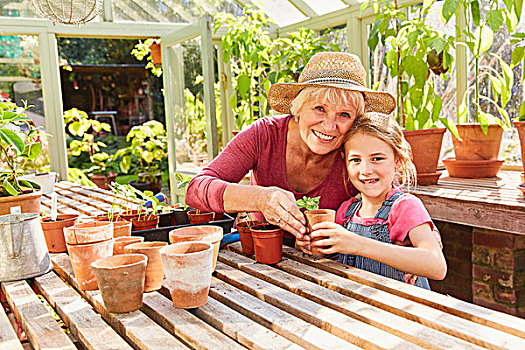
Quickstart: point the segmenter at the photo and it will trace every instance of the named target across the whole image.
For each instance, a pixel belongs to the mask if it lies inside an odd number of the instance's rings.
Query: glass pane
[[[23,106],[25,100],[31,107],[25,112],[33,121],[36,126],[41,128],[40,131],[45,132],[45,122],[44,103],[42,95],[42,90],[39,58],[38,41],[38,37],[34,36],[0,36],[0,100],[5,99],[15,103],[19,106]],[[25,169],[30,170],[44,171],[49,164],[48,138],[42,135],[43,150],[37,160],[26,163]]]
[[[264,0],[262,1],[254,1],[254,3],[270,17],[274,20],[279,27],[281,27],[299,22],[308,19],[308,17],[301,13],[296,7],[286,0]]]
[[[320,15],[328,13],[345,8],[349,5],[344,4],[341,0],[304,0],[304,2],[308,4],[318,15]]]

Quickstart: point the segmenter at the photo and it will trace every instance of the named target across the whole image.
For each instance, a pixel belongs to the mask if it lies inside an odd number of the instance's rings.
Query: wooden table
[[[173,307],[165,291],[144,293],[142,309],[124,314],[111,314],[106,311],[99,291],[79,291],[68,256],[64,253],[52,255],[54,271],[33,280],[34,286],[72,333],[67,335],[38,297],[27,281],[7,282],[0,284],[10,306],[35,349],[246,349],[355,349],[359,348],[408,349],[424,348],[431,349],[525,349],[525,320],[491,310],[327,260],[307,257],[291,248],[285,247],[283,261],[273,266],[255,263],[253,259],[240,254],[240,243],[234,243],[220,253],[207,304],[196,309],[184,310]],[[0,310],[0,349],[22,349],[1,309]]]
[[[452,178],[444,171],[437,185],[425,186],[420,186],[410,191],[422,200],[433,219],[471,226],[517,234],[525,234],[525,197],[517,187],[521,183],[519,171],[500,171],[495,178],[472,179]]]

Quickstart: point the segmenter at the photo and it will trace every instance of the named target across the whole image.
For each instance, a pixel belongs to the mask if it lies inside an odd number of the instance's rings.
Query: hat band
[[[339,83],[337,82],[345,83],[349,83],[355,85],[357,85],[363,87],[363,85],[353,80],[351,80],[340,78],[333,77],[331,78],[319,78],[306,81],[301,83],[302,84],[307,84],[326,83]]]

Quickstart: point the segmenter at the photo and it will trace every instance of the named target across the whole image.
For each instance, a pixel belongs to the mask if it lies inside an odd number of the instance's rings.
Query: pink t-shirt
[[[356,194],[354,187],[348,181],[347,185],[349,193],[345,190],[344,179],[344,161],[342,157],[336,157],[331,169],[321,183],[306,193],[300,193],[293,190],[288,183],[286,176],[286,147],[288,126],[291,116],[275,116],[258,119],[247,129],[237,134],[221,153],[200,173],[193,178],[187,188],[186,203],[190,206],[203,210],[219,212],[224,212],[223,195],[228,183],[238,183],[251,169],[251,185],[275,186],[294,193],[296,200],[305,196],[312,197],[321,196],[319,208],[337,209],[343,201]]]
[[[387,220],[386,221],[389,233],[391,243],[401,243],[405,241],[410,230],[425,223],[431,224],[431,229],[439,235],[439,232],[433,223],[426,209],[420,199],[411,194],[404,193],[395,201],[391,209]],[[345,221],[345,215],[349,207],[357,199],[353,197],[343,203],[337,211],[335,219],[336,223],[343,225]],[[375,224],[376,218],[363,218],[355,214],[351,219],[351,222],[367,226]],[[396,192],[401,189],[395,187],[388,193],[387,198],[390,198]],[[380,223],[384,223],[382,219],[378,219]]]

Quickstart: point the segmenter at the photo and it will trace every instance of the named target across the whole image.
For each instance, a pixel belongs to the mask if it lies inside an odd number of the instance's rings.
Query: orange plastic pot
[[[49,252],[54,253],[66,252],[67,250],[63,229],[66,227],[73,226],[75,222],[79,215],[73,214],[63,214],[57,216],[57,221],[51,221],[51,217],[47,216],[41,219],[41,224],[43,231],[47,247]]]
[[[252,235],[250,228],[252,226],[262,225],[262,221],[255,221],[251,222],[246,220],[245,222],[241,222],[236,225],[237,229],[239,233],[240,240],[243,253],[247,255],[252,255],[255,253]]]
[[[259,225],[250,227],[251,230],[254,244],[255,256],[257,262],[267,264],[275,264],[282,260],[282,254],[283,232],[281,228],[275,225]]]
[[[213,271],[215,271],[218,255],[220,247],[220,242],[223,237],[223,228],[219,226],[203,225],[204,226],[182,227],[184,228],[175,229],[169,232],[169,242],[174,243],[192,241],[203,241],[211,243],[213,246]]]

